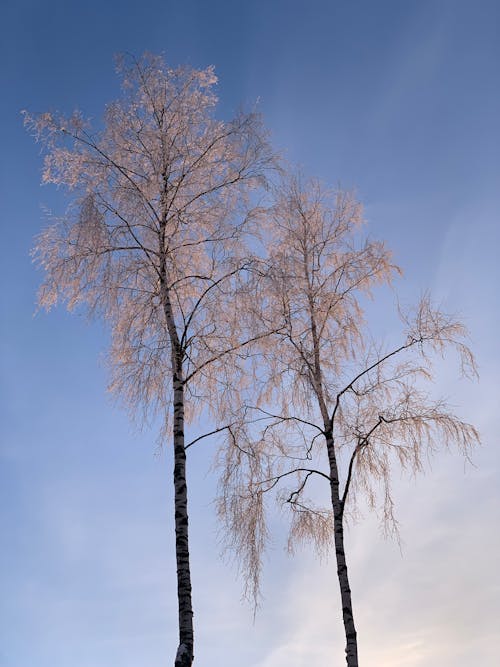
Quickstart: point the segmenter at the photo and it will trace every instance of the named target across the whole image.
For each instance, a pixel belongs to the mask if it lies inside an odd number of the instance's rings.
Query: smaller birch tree
[[[78,111],[69,117],[55,113],[25,114],[25,122],[45,151],[43,182],[65,188],[72,200],[68,213],[48,226],[38,238],[33,255],[46,274],[39,295],[39,304],[48,309],[60,301],[71,309],[82,305],[91,316],[102,317],[109,324],[112,336],[110,355],[111,387],[134,414],[159,415],[163,421],[163,437],[173,439],[175,537],[179,630],[175,667],[190,667],[194,657],[194,638],[188,522],[186,456],[191,443],[185,443],[185,421],[192,422],[202,410],[212,414],[216,432],[225,429],[226,393],[237,392],[243,377],[248,340],[244,336],[245,317],[240,301],[249,289],[246,279],[250,268],[245,241],[253,216],[249,203],[250,192],[266,185],[266,174],[276,163],[258,114],[242,114],[227,122],[215,119],[214,69],[168,68],[161,57],[146,55],[141,60],[123,61],[119,68],[123,83],[123,97],[107,106],[102,129],[93,129]]]
[[[465,457],[479,440],[474,427],[455,416],[444,400],[433,400],[424,388],[433,378],[433,357],[451,349],[457,353],[463,375],[475,376],[474,358],[466,343],[466,330],[459,320],[433,308],[428,296],[422,299],[413,313],[401,314],[403,328],[400,345],[388,350],[368,337],[363,314],[363,300],[377,284],[388,283],[397,269],[392,263],[390,254],[381,242],[357,240],[363,220],[361,206],[350,192],[327,193],[316,181],[303,186],[297,177],[283,184],[269,218],[271,249],[267,274],[262,284],[261,318],[286,322],[286,327],[260,345],[259,399],[246,405],[245,421],[230,433],[234,446],[222,449],[219,460],[222,470],[218,511],[226,526],[229,542],[242,561],[248,590],[257,596],[262,553],[269,538],[266,525],[266,494],[274,494],[279,504],[290,509],[289,551],[297,542],[312,541],[320,553],[334,543],[346,645],[347,667],[358,667],[357,639],[344,538],[346,515],[355,512],[357,498],[362,494],[373,509],[380,508],[386,530],[397,530],[390,483],[392,469],[397,465],[413,474],[423,470],[425,458],[439,448],[456,445]],[[321,489],[313,486],[314,502],[309,491],[314,479],[324,486],[325,503],[317,504]]]

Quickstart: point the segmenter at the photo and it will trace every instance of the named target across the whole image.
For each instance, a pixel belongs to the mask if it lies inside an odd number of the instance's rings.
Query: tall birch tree
[[[245,276],[250,266],[245,254],[245,233],[253,218],[249,202],[251,191],[265,185],[266,173],[275,162],[258,115],[241,113],[228,122],[215,119],[214,69],[168,68],[162,58],[146,54],[141,60],[123,60],[119,66],[123,87],[122,97],[107,106],[102,127],[95,129],[78,111],[67,117],[58,113],[25,114],[25,124],[46,151],[42,183],[64,187],[72,201],[66,214],[52,222],[38,237],[33,255],[46,274],[39,295],[39,304],[47,309],[62,301],[71,309],[82,305],[92,316],[102,317],[109,323],[112,336],[110,355],[111,387],[134,413],[162,416],[164,437],[173,437],[174,497],[179,633],[175,667],[190,667],[194,656],[194,642],[188,522],[186,455],[191,443],[185,443],[185,420],[192,421],[201,410],[211,412],[215,425],[213,432],[224,429],[225,396],[242,382],[246,340],[242,337],[245,319],[239,304],[245,292]]]
[[[269,252],[267,276],[262,282],[262,317],[267,321],[285,320],[285,328],[260,344],[259,399],[247,401],[246,422],[229,434],[234,444],[221,450],[219,462],[222,468],[219,514],[226,525],[230,543],[242,560],[250,592],[257,595],[262,553],[268,541],[265,494],[274,494],[280,504],[291,509],[288,547],[292,552],[297,542],[312,541],[320,552],[334,545],[346,643],[346,665],[358,667],[358,646],[344,537],[346,516],[355,512],[357,498],[362,494],[372,508],[380,508],[386,530],[396,530],[390,481],[395,464],[413,473],[422,471],[428,453],[455,444],[466,457],[479,438],[474,427],[455,416],[443,400],[433,400],[425,390],[425,383],[432,381],[434,356],[453,348],[465,375],[475,376],[474,358],[466,343],[466,331],[460,321],[432,307],[429,297],[424,297],[412,313],[402,314],[402,340],[390,349],[370,339],[364,321],[363,302],[377,284],[388,283],[397,269],[383,243],[358,238],[363,219],[361,206],[349,191],[326,192],[317,182],[302,184],[299,178],[291,178],[282,187],[269,217]]]

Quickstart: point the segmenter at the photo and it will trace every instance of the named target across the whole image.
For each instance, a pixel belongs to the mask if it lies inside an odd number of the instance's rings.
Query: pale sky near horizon
[[[457,380],[455,369],[445,361],[436,376],[436,390],[448,396],[460,415],[480,428],[483,445],[467,466],[457,454],[437,456],[425,478],[394,480],[403,546],[382,540],[376,518],[368,516],[349,530],[347,544],[362,667],[497,667],[500,654],[500,449],[499,360],[500,134],[500,4],[492,0],[389,1],[257,0],[253,2],[145,0],[141,2],[4,1],[0,13],[1,138],[0,189],[2,236],[0,458],[0,667],[154,667],[173,663],[177,632],[170,448],[155,458],[155,432],[135,432],[126,415],[106,394],[106,331],[60,309],[33,317],[39,276],[30,263],[29,250],[43,223],[42,205],[61,212],[66,199],[49,188],[40,186],[41,159],[39,149],[23,128],[20,110],[79,109],[97,119],[119,91],[112,60],[115,52],[164,52],[170,65],[216,66],[221,114],[230,115],[238,106],[258,103],[275,145],[308,174],[329,183],[355,187],[365,206],[369,235],[386,241],[405,273],[396,286],[405,304],[429,289],[446,310],[459,311],[469,327],[482,378],[476,384]],[[283,551],[281,523],[276,519],[276,541],[266,560],[263,605],[253,623],[251,607],[240,601],[241,587],[235,566],[221,559],[212,499],[216,482],[209,472],[211,448],[195,451],[190,464],[190,518],[196,637],[195,664],[204,667],[342,667],[344,642],[334,561],[321,562],[306,548],[291,559]],[[390,302],[385,297],[370,308],[373,327],[382,336],[392,336],[384,310]]]

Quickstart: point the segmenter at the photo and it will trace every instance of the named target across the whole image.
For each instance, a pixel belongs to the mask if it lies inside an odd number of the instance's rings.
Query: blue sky
[[[214,65],[219,78],[220,114],[229,115],[242,104],[258,103],[275,142],[289,160],[328,183],[355,186],[365,206],[371,236],[386,239],[405,272],[397,286],[403,300],[411,303],[428,288],[447,309],[461,312],[470,329],[481,372],[480,383],[457,382],[454,370],[444,362],[435,387],[450,398],[460,414],[481,429],[483,444],[470,467],[456,456],[438,456],[426,478],[395,481],[404,546],[402,557],[396,544],[381,539],[376,520],[368,517],[348,533],[352,583],[358,626],[361,664],[372,667],[448,667],[493,666],[500,652],[497,624],[500,611],[500,537],[498,351],[499,311],[500,119],[500,5],[493,1],[356,1],[152,2],[4,1],[0,14],[1,102],[0,222],[2,226],[0,515],[2,525],[0,618],[2,667],[140,667],[172,664],[176,643],[176,614],[170,450],[155,458],[154,432],[138,432],[106,393],[105,353],[106,331],[62,310],[33,317],[38,278],[28,258],[33,237],[43,226],[42,204],[61,211],[64,195],[39,186],[41,163],[38,148],[24,131],[19,111],[78,108],[98,119],[104,106],[119,92],[112,61],[115,52],[165,52],[169,64]],[[202,448],[191,458],[190,496],[197,663],[208,667],[236,662],[243,667],[299,667],[343,664],[343,641],[333,561],[320,563],[305,549],[290,561],[277,538],[266,565],[263,607],[253,625],[251,608],[242,603],[235,568],[220,560],[213,506],[214,479],[208,472],[211,448]],[[390,338],[386,317],[372,307],[374,329]]]

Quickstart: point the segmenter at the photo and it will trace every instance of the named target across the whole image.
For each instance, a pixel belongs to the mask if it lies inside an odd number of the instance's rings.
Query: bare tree
[[[425,381],[433,381],[432,358],[452,347],[458,354],[463,374],[474,376],[476,372],[462,323],[433,308],[428,297],[423,298],[413,313],[401,314],[404,330],[400,344],[388,350],[369,339],[363,317],[363,299],[376,284],[389,282],[396,269],[383,243],[356,240],[363,216],[360,205],[349,192],[327,193],[315,182],[303,186],[297,177],[283,184],[271,213],[270,252],[267,279],[263,281],[262,318],[277,321],[284,319],[287,327],[260,344],[259,398],[248,405],[240,427],[229,433],[234,446],[221,449],[219,462],[222,467],[219,513],[228,528],[229,543],[241,558],[248,588],[255,596],[258,592],[261,556],[268,539],[265,516],[265,493],[274,491],[278,501],[292,511],[288,546],[291,551],[297,541],[312,541],[321,552],[334,542],[346,644],[347,666],[358,666],[357,639],[344,542],[345,512],[355,512],[357,494],[364,494],[373,508],[381,506],[385,529],[397,529],[390,484],[392,466],[398,464],[413,474],[423,469],[425,457],[441,446],[456,444],[465,457],[479,438],[476,430],[453,414],[443,400],[433,400],[424,390]],[[316,503],[324,483],[330,499],[324,507]],[[287,480],[295,480],[293,486],[286,487]]]
[[[61,300],[71,309],[82,304],[92,316],[104,317],[113,332],[110,356],[111,386],[133,413],[160,414],[164,422],[164,433],[173,435],[179,643],[175,660],[176,667],[188,667],[193,663],[194,643],[188,527],[186,452],[192,443],[184,443],[185,419],[193,420],[201,410],[210,411],[215,421],[214,433],[223,430],[225,395],[243,382],[247,340],[242,338],[245,321],[240,302],[246,292],[245,277],[250,267],[245,248],[245,233],[252,221],[250,191],[265,184],[266,172],[275,162],[258,115],[241,113],[228,123],[215,119],[214,69],[168,68],[161,57],[146,55],[140,60],[123,59],[118,68],[123,80],[123,97],[107,106],[102,129],[94,130],[79,112],[67,117],[55,113],[25,114],[25,123],[46,150],[43,182],[65,187],[72,199],[68,212],[39,235],[34,252],[36,262],[46,271],[38,302],[48,309]]]

